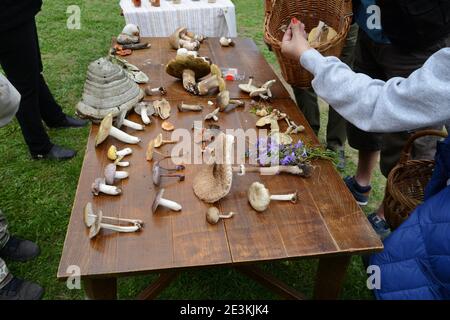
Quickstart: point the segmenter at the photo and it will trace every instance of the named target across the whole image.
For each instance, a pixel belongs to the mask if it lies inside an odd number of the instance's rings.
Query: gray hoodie
[[[353,72],[348,66],[335,57],[324,57],[317,51],[313,49],[307,50],[301,57],[300,61],[304,68],[311,72],[314,76],[312,83],[315,92],[333,107],[340,114],[351,123],[364,131],[371,132],[397,132],[411,130],[450,122],[450,48],[444,48],[432,55],[421,68],[417,70],[407,78],[396,77],[387,81],[375,80],[363,74]]]
[[[19,93],[5,77],[0,73],[0,127],[2,127],[9,123],[16,113],[19,107],[21,97]]]

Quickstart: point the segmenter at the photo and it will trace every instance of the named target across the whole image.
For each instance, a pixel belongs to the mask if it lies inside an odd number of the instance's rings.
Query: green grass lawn
[[[10,126],[0,129],[0,181],[0,206],[9,218],[12,232],[22,237],[34,240],[40,245],[42,252],[37,260],[24,264],[8,263],[9,268],[15,275],[38,282],[46,288],[45,299],[81,299],[85,296],[81,290],[68,290],[63,283],[57,282],[56,275],[70,213],[81,167],[89,128],[74,130],[50,130],[50,135],[54,143],[73,148],[79,152],[76,158],[67,162],[31,161],[18,124],[15,120]],[[81,95],[88,63],[107,53],[111,37],[120,33],[125,21],[119,14],[118,1],[88,0],[46,0],[42,11],[37,20],[46,79],[57,100],[68,114],[74,114],[74,107]],[[160,299],[271,299],[278,298],[259,285],[230,269],[221,268],[186,272],[161,294]],[[239,35],[254,39],[270,63],[276,64],[275,58],[266,48],[263,42],[263,0],[235,0]],[[303,261],[266,263],[262,267],[311,297],[317,261]],[[366,276],[359,257],[352,259],[343,293],[344,299],[371,299],[371,294],[366,288]],[[152,280],[154,276],[120,279],[119,298],[132,298]],[[82,30],[70,30],[66,29],[67,7],[74,4],[80,5],[82,12]],[[375,189],[366,213],[374,209],[381,199],[385,181],[377,171],[374,183]],[[349,163],[345,173],[352,174],[355,168],[355,151],[348,150]],[[323,111],[323,122],[327,114]]]

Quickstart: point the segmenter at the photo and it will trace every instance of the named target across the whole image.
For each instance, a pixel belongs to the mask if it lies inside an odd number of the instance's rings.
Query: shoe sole
[[[358,205],[362,206],[366,206],[368,203],[368,201],[364,202],[356,201],[358,204]]]

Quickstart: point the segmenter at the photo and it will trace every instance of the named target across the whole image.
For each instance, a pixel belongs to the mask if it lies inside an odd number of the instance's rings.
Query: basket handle
[[[413,145],[414,141],[418,139],[425,136],[435,136],[445,138],[447,137],[447,133],[443,131],[435,130],[427,129],[429,130],[422,130],[415,133],[410,137],[403,148],[399,162],[399,164],[405,164],[410,158]]]
[[[271,14],[275,1],[276,0],[265,0],[265,15],[267,16]]]

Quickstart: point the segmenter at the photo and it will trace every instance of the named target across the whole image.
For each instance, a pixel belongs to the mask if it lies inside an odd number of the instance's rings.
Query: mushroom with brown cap
[[[103,218],[103,214],[101,210],[100,210],[97,215],[96,214],[93,218],[92,224],[90,228],[89,237],[91,239],[95,238],[99,233],[101,229],[105,229],[118,232],[135,232],[141,229],[141,225],[137,224],[133,226],[120,226],[108,224],[106,224],[102,222]]]
[[[158,100],[153,102],[153,106],[155,110],[159,117],[163,120],[165,120],[170,117],[171,111],[171,106],[169,102],[165,99],[163,98],[162,100]]]
[[[187,31],[185,35],[191,39],[198,41],[201,43],[205,40],[206,40],[207,37],[203,35],[195,34],[194,32],[188,31]]]
[[[185,56],[181,55],[177,55],[175,59],[171,60],[166,67],[166,72],[170,75],[183,81],[183,86],[185,90],[193,94],[198,94],[197,87],[197,80],[206,76],[211,73],[211,64],[202,57],[196,57],[189,55]]]
[[[141,102],[137,104],[136,104],[134,108],[134,110],[137,114],[141,116],[142,122],[147,125],[151,123],[151,121],[150,116],[154,114],[155,110],[151,102]]]
[[[127,111],[125,110],[121,112],[117,117],[114,124],[116,128],[120,129],[123,126],[125,126],[132,129],[140,131],[144,130],[144,126],[141,126],[143,125],[131,121],[126,119]]]
[[[218,208],[214,207],[210,207],[207,211],[206,215],[206,219],[208,222],[209,223],[213,225],[217,224],[220,220],[221,219],[227,219],[231,218],[236,214],[233,212],[229,212],[228,214],[224,215],[220,214],[220,212]]]
[[[193,189],[196,196],[203,201],[209,203],[213,203],[218,201],[227,195],[230,191],[232,183],[233,172],[231,163],[232,151],[234,140],[233,136],[220,133],[215,140],[214,144],[219,148],[221,148],[222,155],[215,151],[214,159],[212,163],[204,166],[193,180]]]
[[[200,41],[194,40],[193,41],[190,37],[188,40],[185,36],[187,32],[187,28],[183,27],[179,27],[181,28],[176,29],[174,33],[169,37],[169,43],[172,48],[176,50],[180,48],[184,48],[193,51],[197,51],[200,47]]]
[[[117,167],[115,163],[109,163],[105,168],[104,172],[105,180],[106,184],[110,185],[114,184],[115,179],[116,180],[120,180],[125,179],[129,177],[129,173],[125,171],[117,171]]]
[[[97,146],[106,140],[109,135],[110,135],[119,140],[126,143],[131,144],[136,144],[140,142],[139,138],[132,136],[116,128],[112,125],[113,117],[111,113],[103,119],[98,130],[96,138],[95,145]]]
[[[289,201],[293,203],[297,203],[297,192],[289,194],[283,195],[271,195],[269,191],[263,184],[258,182],[254,182],[248,190],[248,200],[253,209],[259,212],[263,212],[267,209],[269,205],[271,200],[285,201]]]
[[[164,140],[161,132],[154,140],[154,147],[157,148],[161,147],[162,146],[165,144],[174,144],[178,142],[179,141],[173,140]]]
[[[97,178],[92,185],[91,188],[92,193],[97,196],[101,193],[107,194],[117,196],[115,195],[120,195],[122,191],[121,189],[115,186],[109,185],[107,185],[105,179],[103,178]]]
[[[177,106],[179,111],[181,112],[188,111],[201,111],[203,110],[203,106],[201,105],[195,104],[197,105],[187,104],[183,103],[185,102],[180,102],[182,103]]]
[[[122,158],[128,155],[132,154],[132,152],[133,152],[131,148],[126,148],[121,150],[117,150],[117,147],[113,145],[112,144],[108,150],[107,155],[108,159],[112,160],[113,161],[117,160],[118,158]]]
[[[208,94],[213,90],[220,89],[220,91],[224,90],[225,88],[225,84],[222,78],[222,73],[220,69],[217,65],[213,64],[212,63],[210,67],[211,71],[211,75],[207,78],[201,81],[196,85],[197,89],[197,91],[196,89],[198,95],[203,96]]]
[[[163,123],[161,125],[162,129],[166,131],[172,131],[176,128],[175,127],[171,122],[167,121],[163,121]]]
[[[162,206],[174,211],[181,211],[182,207],[181,205],[174,201],[168,200],[169,199],[164,199],[163,196],[165,190],[164,189],[160,189],[158,193],[156,195],[152,205],[152,213],[155,213],[158,207]]]
[[[87,228],[91,227],[95,222],[95,220],[97,216],[95,213],[91,202],[89,202],[85,205],[84,212],[84,221]],[[138,225],[142,227],[144,224],[142,220],[136,219],[131,219],[112,217],[102,215],[102,220],[107,220],[127,223],[135,225]]]

